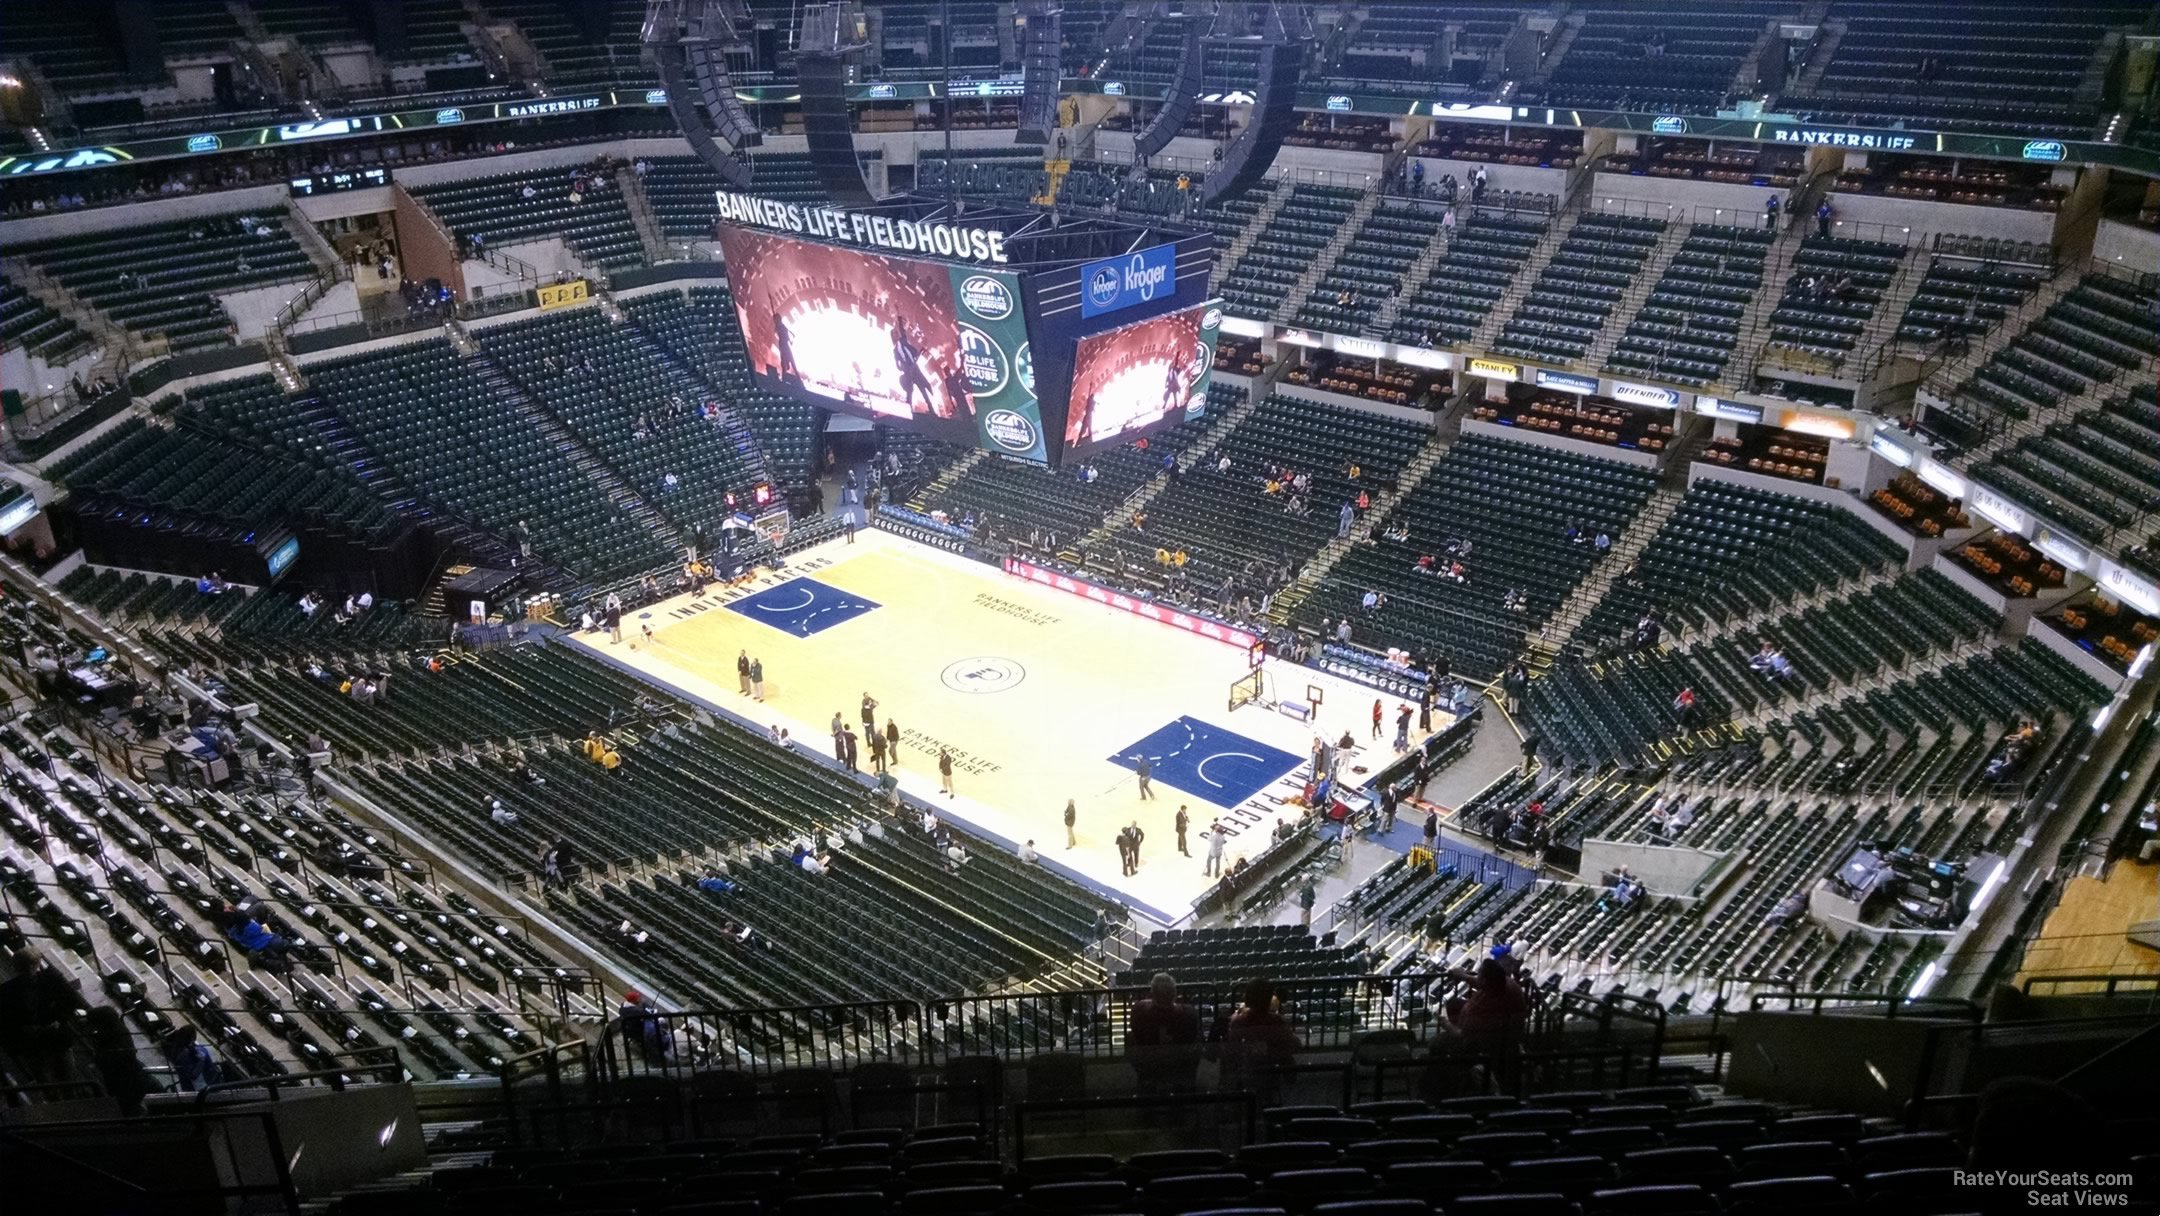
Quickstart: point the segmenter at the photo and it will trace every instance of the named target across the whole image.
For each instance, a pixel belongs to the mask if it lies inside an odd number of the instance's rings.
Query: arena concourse
[[[773,0],[14,0],[0,19],[0,926],[0,1149],[18,1201],[94,1213],[740,1216],[1790,1216],[2160,1208],[2160,676],[2160,24],[2124,0],[1253,2],[893,0],[833,10]]]

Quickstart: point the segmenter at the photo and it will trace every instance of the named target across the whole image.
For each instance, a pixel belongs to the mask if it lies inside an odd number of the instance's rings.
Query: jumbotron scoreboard
[[[862,211],[797,204],[721,191],[718,238],[751,371],[761,387],[828,409],[1052,467],[1204,414],[1222,312],[1206,294],[1214,254],[1210,234],[1099,219],[1055,224],[1045,212],[1014,209],[948,213],[942,201],[902,198]]]

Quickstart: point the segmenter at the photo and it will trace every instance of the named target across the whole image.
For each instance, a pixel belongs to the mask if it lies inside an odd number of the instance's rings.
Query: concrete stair
[[[345,263],[321,232],[297,207],[297,200],[287,198],[281,224],[308,256],[319,272],[335,276],[345,272]]]
[[[1367,191],[1361,195],[1357,204],[1337,229],[1334,237],[1326,247],[1327,253],[1316,260],[1299,278],[1276,309],[1273,319],[1278,322],[1290,322],[1321,281],[1355,239],[1376,209],[1381,196],[1378,191]]]
[[[971,448],[946,468],[933,480],[922,488],[907,504],[909,509],[920,513],[927,512],[929,499],[949,489],[987,456],[981,448]]]
[[[1471,350],[1488,350],[1513,316],[1572,231],[1573,226],[1586,212],[1591,191],[1579,188],[1575,195],[1548,227],[1547,236],[1539,242],[1530,258],[1525,261],[1504,293],[1464,345]]]
[[[1955,464],[1968,469],[2002,454],[2024,439],[2043,434],[2047,428],[2076,414],[2097,408],[2122,390],[2122,381],[2116,379],[2094,383],[2084,391],[2066,396],[2056,404],[2035,409],[2029,418],[2015,421],[1979,443],[1959,453],[1955,459]]]
[[[1821,23],[1821,37],[1803,65],[1802,69],[1790,92],[1797,94],[1812,94],[1819,88],[1822,78],[1835,55],[1847,26],[1843,20],[1827,20]]]
[[[1585,363],[1592,368],[1603,368],[1652,292],[1674,260],[1693,226],[1683,222],[1670,225],[1610,315],[1604,328],[1585,356]]]
[[[1773,19],[1765,22],[1765,28],[1751,48],[1750,52],[1736,70],[1727,87],[1727,93],[1737,96],[1758,92],[1763,62],[1773,49],[1778,49],[1780,21]]]
[[[1683,485],[1661,484],[1614,541],[1611,549],[1569,596],[1543,627],[1544,637],[1557,647],[1564,647],[1584,623],[1599,601],[1608,593],[1617,575],[1633,566],[1677,508],[1686,492]]]
[[[1293,611],[1306,600],[1354,545],[1368,541],[1374,530],[1408,494],[1414,491],[1446,454],[1460,431],[1461,409],[1454,407],[1397,475],[1395,488],[1375,498],[1370,509],[1354,524],[1348,536],[1331,540],[1304,566],[1290,585],[1276,596],[1266,618],[1276,624],[1287,624]]]
[[[1563,61],[1566,54],[1585,23],[1587,17],[1579,12],[1567,16],[1562,22],[1556,34],[1552,45],[1546,52],[1538,74],[1539,82],[1549,80],[1552,74]]]
[[[1071,550],[1082,551],[1104,541],[1130,524],[1131,519],[1170,486],[1171,480],[1166,474],[1158,473],[1136,489],[1095,528],[1073,543]],[[1178,460],[1180,471],[1193,469],[1238,425],[1256,409],[1258,402],[1266,396],[1265,390],[1250,394],[1210,424],[1199,440],[1188,447]],[[1279,359],[1261,383],[1271,386],[1284,364]]]
[[[1431,276],[1435,268],[1446,255],[1452,243],[1449,229],[1442,228],[1435,231],[1418,255],[1404,272],[1396,294],[1383,302],[1374,319],[1374,333],[1383,338],[1392,333],[1404,304],[1418,293]]]
[[[1933,371],[1922,387],[1946,400],[1954,397],[1957,389],[1983,365],[2012,343],[2082,281],[2082,276],[2066,269],[2058,272],[1977,342],[1969,352]]]
[[[2109,31],[2104,36],[2081,75],[2073,98],[2078,105],[2097,106],[2102,100],[2109,71],[2122,47],[2124,36],[2121,31]]]
[[[648,263],[655,264],[680,257],[680,251],[670,243],[660,225],[643,188],[642,180],[630,166],[617,167],[615,179],[639,237]]]
[[[616,471],[500,365],[485,349],[477,347],[465,355],[496,395],[532,424],[547,442],[566,455],[573,467],[598,487],[618,514],[645,529],[666,547],[674,547],[683,541],[680,532],[626,483]]]
[[[156,353],[163,339],[145,339],[133,335],[101,310],[25,259],[19,257],[0,259],[0,273],[55,312],[71,321],[108,352],[127,350],[135,354]]]
[[[1279,181],[1268,200],[1255,214],[1217,262],[1217,287],[1228,273],[1249,251],[1260,233],[1271,224],[1286,204],[1293,187]]]
[[[1714,386],[1725,390],[1740,390],[1753,383],[1755,369],[1760,363],[1768,335],[1769,322],[1794,273],[1793,261],[1813,224],[1788,222],[1764,258],[1765,275],[1761,290],[1750,302],[1741,319],[1733,358],[1726,366],[1727,375]],[[1825,174],[1807,182],[1796,195],[1796,206],[1786,216],[1811,212]]]

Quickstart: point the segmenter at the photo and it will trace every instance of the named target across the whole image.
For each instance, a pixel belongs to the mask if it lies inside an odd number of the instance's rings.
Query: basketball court
[[[740,586],[662,601],[626,618],[620,645],[600,633],[571,634],[571,641],[715,710],[766,728],[784,726],[798,748],[831,759],[834,713],[860,732],[859,705],[865,692],[878,701],[877,722],[897,721],[903,735],[898,773],[903,790],[1007,848],[1032,839],[1045,862],[1168,921],[1180,918],[1212,881],[1202,872],[1205,827],[1220,815],[1233,833],[1224,863],[1264,851],[1275,822],[1301,813],[1285,801],[1302,786],[1316,736],[1359,740],[1344,772],[1355,782],[1391,760],[1397,698],[1385,699],[1385,738],[1370,738],[1374,690],[1309,669],[1269,666],[1263,677],[1266,700],[1230,712],[1230,688],[1251,670],[1245,649],[875,530],[864,530],[852,545],[834,540]],[[1139,875],[1123,876],[1113,836],[1136,818],[1146,835]],[[734,665],[744,651],[764,664],[765,703],[741,695]],[[936,762],[941,747],[954,756],[957,797],[939,793]],[[1173,819],[1180,802],[1190,807],[1189,859],[1177,855]],[[1068,797],[1078,805],[1077,846],[1068,850],[1061,816]],[[1153,800],[1140,800],[1135,765],[1143,753],[1152,765]],[[1320,704],[1310,718],[1281,712],[1278,699],[1304,706],[1315,692]],[[860,766],[871,767],[864,739]]]

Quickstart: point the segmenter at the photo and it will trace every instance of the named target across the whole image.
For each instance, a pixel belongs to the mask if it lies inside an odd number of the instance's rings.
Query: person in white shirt
[[[1018,852],[1018,858],[1024,864],[1033,865],[1039,861],[1039,854],[1036,849],[1034,841],[1030,839],[1023,843]]]
[[[519,815],[505,807],[499,799],[491,800],[489,811],[489,816],[496,824],[504,826],[510,826],[518,823]]]
[[[374,598],[371,592],[362,591],[357,600],[358,607],[364,611],[371,608],[374,602]]]

